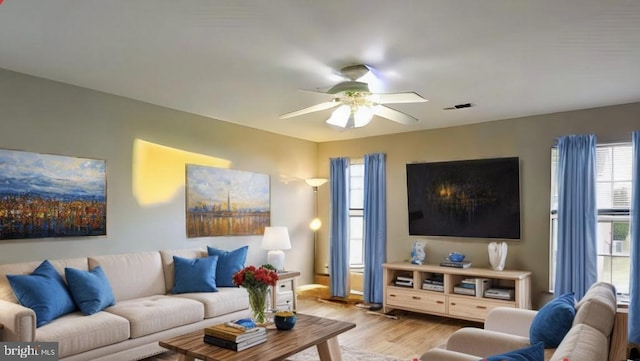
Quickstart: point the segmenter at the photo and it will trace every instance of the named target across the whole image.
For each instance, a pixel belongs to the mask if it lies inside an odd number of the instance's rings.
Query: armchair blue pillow
[[[175,283],[172,289],[173,294],[196,292],[217,292],[216,277],[216,269],[218,261],[218,256],[212,256],[201,258],[197,258],[191,259],[173,256],[174,264]]]
[[[479,361],[544,361],[544,346],[542,342],[539,342],[528,347],[516,350],[501,354],[488,357]]]
[[[22,306],[32,309],[36,315],[36,327],[40,327],[63,315],[73,312],[76,308],[68,289],[60,275],[49,261],[45,260],[29,275],[6,275],[8,280],[17,299]]]
[[[245,265],[248,250],[248,246],[244,246],[235,250],[229,251],[222,250],[207,246],[208,254],[210,256],[218,256],[218,262],[216,272],[216,279],[218,287],[235,287],[233,280],[233,274],[243,269]]]
[[[576,311],[575,308],[575,298],[574,293],[566,293],[554,299],[543,306],[538,312],[534,318],[530,328],[530,343],[533,344],[539,342],[543,342],[545,348],[556,348],[561,342],[572,326]]]
[[[91,315],[115,304],[115,300],[111,286],[106,275],[101,267],[98,266],[89,271],[86,271],[68,267],[65,270],[65,274],[71,293],[76,304],[84,315]]]

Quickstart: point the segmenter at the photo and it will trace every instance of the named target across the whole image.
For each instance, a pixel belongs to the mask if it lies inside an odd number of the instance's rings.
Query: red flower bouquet
[[[252,319],[258,324],[264,324],[266,320],[265,313],[269,286],[275,286],[278,279],[277,273],[272,266],[267,264],[260,267],[248,266],[237,272],[233,276],[233,281],[235,285],[244,287],[248,291],[249,299],[249,303],[252,310]]]

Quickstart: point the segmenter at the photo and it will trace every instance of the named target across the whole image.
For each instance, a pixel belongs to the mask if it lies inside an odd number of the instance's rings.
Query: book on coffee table
[[[266,333],[259,333],[254,336],[241,342],[235,342],[208,335],[204,335],[203,342],[213,345],[224,348],[230,349],[236,351],[241,351],[265,342],[267,339]]]
[[[226,340],[238,343],[254,337],[258,335],[266,335],[266,328],[262,327],[257,327],[245,329],[241,328],[235,327],[230,326],[224,323],[204,328],[204,333],[206,335]]]

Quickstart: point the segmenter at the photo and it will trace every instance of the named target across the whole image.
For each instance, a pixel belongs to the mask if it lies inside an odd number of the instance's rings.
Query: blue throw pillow
[[[36,326],[40,327],[63,315],[73,312],[76,308],[71,296],[62,278],[48,260],[44,260],[30,275],[6,275],[8,280],[17,299],[22,306],[32,309],[36,315]]]
[[[218,261],[216,275],[217,285],[220,287],[233,287],[237,286],[233,282],[233,274],[243,269],[245,265],[248,250],[248,246],[245,246],[232,251],[226,251],[207,246],[208,254],[210,256],[218,256]]]
[[[516,350],[501,354],[488,357],[479,361],[544,361],[544,347],[542,342],[539,342],[528,347]]]
[[[89,271],[87,271],[66,267],[65,269],[65,276],[75,303],[84,315],[90,315],[98,312],[105,308],[115,304],[115,300],[111,286],[102,268],[98,266]]]
[[[530,343],[534,344],[538,342],[543,342],[545,348],[556,348],[561,342],[572,326],[576,311],[575,308],[575,300],[574,293],[566,293],[554,299],[543,306],[534,318],[530,328]]]
[[[216,277],[216,267],[218,260],[218,256],[213,256],[201,258],[190,259],[173,256],[174,264],[175,282],[172,291],[173,294],[196,292],[217,292]]]

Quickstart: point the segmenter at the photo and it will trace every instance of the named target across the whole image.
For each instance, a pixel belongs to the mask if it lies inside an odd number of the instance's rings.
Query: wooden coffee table
[[[238,352],[207,344],[203,340],[204,330],[196,331],[159,342],[159,345],[180,354],[179,361],[193,361],[197,359],[208,361],[226,361],[249,360],[274,361],[283,359],[315,345],[321,361],[341,361],[342,358],[337,336],[355,327],[355,323],[345,322],[302,314],[297,314],[297,321],[293,330],[283,331],[267,329],[267,341],[251,348]]]

